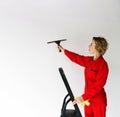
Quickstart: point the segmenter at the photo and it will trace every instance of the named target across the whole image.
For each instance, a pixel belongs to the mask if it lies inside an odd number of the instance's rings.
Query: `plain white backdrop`
[[[88,46],[91,41],[93,36],[103,36],[108,40],[109,44],[109,49],[104,57],[108,62],[110,70],[109,77],[106,86],[105,86],[108,97],[107,117],[120,117],[119,105],[120,101],[119,85],[120,79],[119,75],[120,65],[120,51],[119,53],[120,45],[119,47],[120,39],[120,0],[0,0],[0,117],[42,117],[40,116],[49,117],[59,117],[61,109],[63,99],[67,92],[59,74],[58,69],[59,67],[63,67],[74,95],[81,95],[83,92],[84,83],[83,68],[73,63],[66,58],[63,53],[59,53],[56,44],[47,45],[48,40],[49,41],[66,38],[68,40],[61,43],[64,47],[80,54],[89,55],[88,50]],[[83,108],[79,105],[80,109],[83,115]],[[72,103],[69,107],[72,108]]]

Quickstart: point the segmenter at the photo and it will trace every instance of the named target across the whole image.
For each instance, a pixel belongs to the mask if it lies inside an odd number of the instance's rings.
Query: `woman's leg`
[[[92,106],[93,105],[88,105],[90,106],[86,106],[84,107],[84,111],[85,117],[94,117]]]
[[[94,117],[106,117],[106,104],[104,102],[98,101],[100,102],[95,103],[94,107],[93,105]]]

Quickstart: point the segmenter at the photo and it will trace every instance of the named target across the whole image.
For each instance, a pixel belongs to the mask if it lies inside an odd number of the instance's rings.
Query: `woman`
[[[103,56],[105,53],[108,47],[108,44],[105,38],[101,37],[93,37],[91,44],[89,46],[89,51],[92,56],[87,56],[79,55],[75,53],[63,48],[62,46],[58,46],[58,49],[64,52],[65,55],[73,62],[74,62],[79,65],[84,67],[85,84],[84,93],[80,96],[74,99],[73,104],[80,103],[82,103],[86,101],[86,99],[89,103],[89,104],[84,106],[84,109],[85,117],[106,117],[106,112],[107,100],[106,93],[104,89],[104,87],[106,83],[108,75],[109,70],[108,65]]]

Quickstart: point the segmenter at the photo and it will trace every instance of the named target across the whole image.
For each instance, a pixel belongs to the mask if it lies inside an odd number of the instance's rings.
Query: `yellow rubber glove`
[[[91,105],[90,104],[89,100],[84,100],[86,101],[81,102],[81,104],[84,108],[85,104],[87,106]]]
[[[76,98],[75,96],[75,103],[73,104],[78,103],[80,103],[84,108],[85,104],[87,106],[91,105],[90,104],[89,100],[80,101],[77,96]]]

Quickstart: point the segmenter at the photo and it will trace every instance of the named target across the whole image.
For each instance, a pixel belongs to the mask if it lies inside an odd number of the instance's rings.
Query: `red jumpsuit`
[[[71,52],[67,50],[64,51],[65,54],[71,61],[76,63],[85,68],[84,71],[85,81],[85,85],[84,94],[82,96],[84,100],[88,100],[87,99],[90,101],[90,105],[89,106],[85,106],[84,110],[85,114],[85,117],[106,117],[106,111],[107,101],[106,94],[104,88],[104,86],[106,82],[108,75],[109,69],[107,63],[101,55],[97,60],[93,60],[93,57],[89,56],[85,56],[79,55],[75,53]]]

